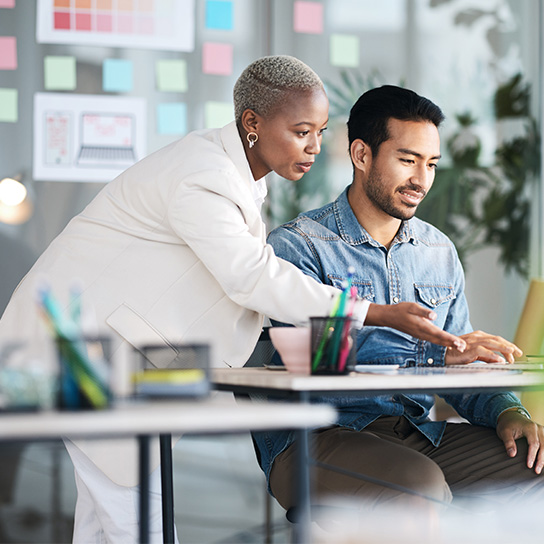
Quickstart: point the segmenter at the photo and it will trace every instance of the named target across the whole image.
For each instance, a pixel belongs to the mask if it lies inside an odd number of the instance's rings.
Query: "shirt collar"
[[[379,245],[359,223],[349,203],[347,193],[348,195],[349,185],[340,195],[334,203],[333,208],[337,223],[340,236],[348,243],[352,245],[357,245],[365,243],[370,243],[373,245]],[[420,240],[417,234],[416,224],[411,220],[402,221],[401,226],[395,238],[396,243],[404,243],[412,241],[416,246]]]

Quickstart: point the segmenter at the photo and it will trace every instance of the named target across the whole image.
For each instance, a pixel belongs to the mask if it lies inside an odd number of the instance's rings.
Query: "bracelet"
[[[525,408],[521,407],[512,407],[502,412],[501,415],[507,412],[516,412],[522,415],[529,420],[531,420],[530,414],[529,414]]]

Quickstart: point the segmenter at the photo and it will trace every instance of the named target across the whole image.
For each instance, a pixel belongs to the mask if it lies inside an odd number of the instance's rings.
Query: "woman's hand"
[[[488,363],[513,363],[516,357],[520,357],[523,353],[516,345],[499,336],[492,335],[481,331],[476,331],[460,336],[466,343],[467,347],[462,353],[454,348],[447,350],[445,357],[445,365],[458,364],[467,364],[476,361],[480,361]]]
[[[366,319],[365,324],[369,325],[390,327],[411,335],[417,338],[448,347],[454,348],[457,352],[462,353],[466,347],[466,342],[461,338],[444,331],[432,323],[432,320],[436,319],[436,314],[431,310],[423,307],[415,303],[406,302],[402,302],[394,305],[380,305],[371,303],[369,307]]]

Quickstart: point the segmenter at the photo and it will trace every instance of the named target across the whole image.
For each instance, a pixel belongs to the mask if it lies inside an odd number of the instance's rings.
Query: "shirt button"
[[[434,359],[432,358],[428,358],[427,360],[427,364],[432,365],[434,363]]]
[[[431,298],[430,301],[431,304],[434,305],[435,305],[437,301],[435,300],[437,299]]]
[[[399,301],[399,297],[395,296],[394,295],[393,299],[392,299],[394,303],[398,303]]]

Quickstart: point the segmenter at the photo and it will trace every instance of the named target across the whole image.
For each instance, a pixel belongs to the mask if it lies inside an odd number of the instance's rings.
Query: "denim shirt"
[[[347,196],[348,187],[334,202],[319,209],[307,212],[270,232],[268,240],[278,256],[293,263],[317,281],[341,288],[349,266],[355,269],[352,281],[360,297],[379,304],[393,304],[406,301],[418,303],[436,312],[436,326],[457,335],[472,332],[467,302],[464,293],[464,273],[454,246],[447,236],[431,225],[416,218],[403,222],[389,250],[372,238],[359,223],[350,206]],[[372,397],[316,397],[311,401],[332,404],[338,411],[337,425],[360,431],[380,416],[404,416],[437,447],[440,442],[447,422],[430,421],[429,412],[435,402],[432,395],[416,394],[410,395],[397,394]],[[446,348],[415,338],[391,328],[364,326],[357,334],[357,363],[397,364],[403,367],[444,366]],[[506,409],[522,405],[513,393],[498,392],[481,394],[446,394],[440,395],[471,423],[494,428],[499,415]],[[293,443],[293,434],[289,432],[261,432],[252,434],[258,450],[261,467],[268,478],[275,457]]]

